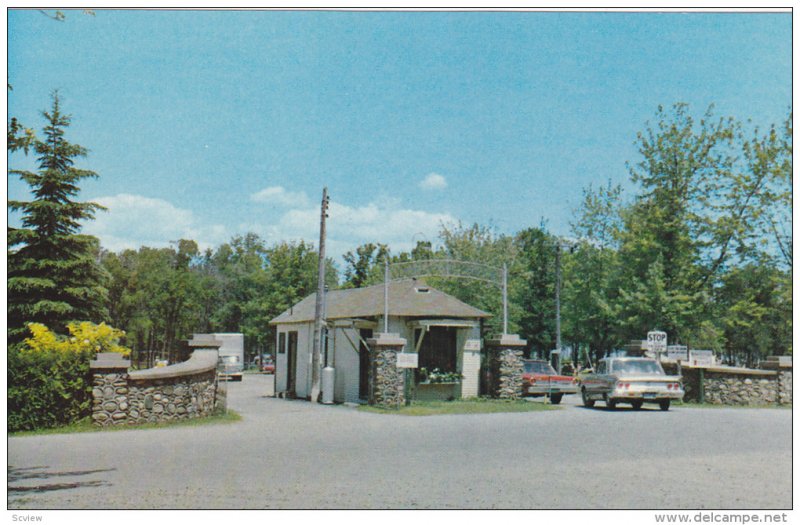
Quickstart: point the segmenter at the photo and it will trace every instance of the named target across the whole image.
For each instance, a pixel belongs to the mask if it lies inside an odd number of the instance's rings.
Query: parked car
[[[627,403],[637,410],[645,403],[657,403],[662,411],[668,410],[672,400],[682,400],[684,395],[680,376],[667,376],[659,362],[651,358],[619,357],[621,358],[607,358],[599,361],[595,372],[584,375],[581,380],[581,393],[584,406],[593,407],[596,401],[603,400],[608,408],[613,409],[620,403]]]
[[[261,372],[263,373],[270,374],[274,374],[275,372],[275,365],[271,358],[265,358],[263,365],[261,367]]]
[[[551,403],[555,404],[559,404],[564,394],[574,394],[578,392],[578,386],[573,377],[567,376],[559,375],[547,361],[543,360],[523,360],[523,395],[534,396],[549,396]]]

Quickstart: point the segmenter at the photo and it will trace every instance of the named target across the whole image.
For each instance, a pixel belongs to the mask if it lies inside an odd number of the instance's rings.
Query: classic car
[[[559,375],[547,361],[543,360],[523,360],[523,394],[530,396],[549,396],[551,404],[556,404],[560,403],[564,394],[574,394],[578,392],[577,382],[570,376]]]
[[[596,401],[603,400],[608,408],[613,409],[620,403],[627,403],[637,410],[645,403],[657,403],[662,411],[668,410],[672,400],[681,400],[684,395],[680,376],[667,376],[660,364],[656,359],[637,357],[615,357],[601,360],[597,366],[595,372],[583,376],[580,387],[584,406],[593,407]]]
[[[262,366],[261,367],[261,372],[263,373],[270,374],[274,374],[275,370],[275,365],[272,359],[270,358],[265,358],[265,359]]]

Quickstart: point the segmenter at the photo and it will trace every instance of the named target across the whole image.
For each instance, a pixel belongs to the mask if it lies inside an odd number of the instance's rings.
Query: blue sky
[[[317,243],[320,191],[327,184],[332,202],[329,224],[330,253],[336,256],[366,241],[389,243],[395,250],[408,249],[416,239],[435,240],[440,224],[458,220],[492,225],[507,234],[547,221],[552,232],[565,236],[584,187],[610,180],[628,185],[625,161],[637,161],[634,138],[659,106],[686,101],[698,115],[712,102],[718,115],[733,115],[765,126],[782,121],[791,103],[791,14],[266,12],[240,11],[97,11],[96,17],[68,11],[66,22],[56,22],[35,11],[8,11],[9,113],[39,131],[51,91],[58,89],[73,120],[67,138],[90,149],[90,155],[77,165],[99,172],[101,178],[83,183],[81,199],[98,201],[110,208],[84,227],[110,249],[163,245],[183,237],[212,247],[251,230],[270,241],[303,238]],[[26,186],[11,178],[9,198],[26,198]],[[8,160],[12,167],[32,167],[34,162],[17,153]]]

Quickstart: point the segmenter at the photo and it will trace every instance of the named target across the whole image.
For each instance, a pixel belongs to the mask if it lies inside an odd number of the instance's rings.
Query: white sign
[[[397,368],[418,368],[418,353],[397,353]]]
[[[481,341],[478,339],[467,339],[464,346],[464,350],[469,351],[480,351],[480,347]]]
[[[689,364],[693,366],[702,367],[709,367],[714,365],[715,361],[713,351],[709,350],[691,350],[689,357]]]
[[[652,351],[662,352],[666,351],[667,345],[667,336],[666,332],[658,331],[650,331],[647,335],[647,342],[648,348]]]
[[[688,351],[688,347],[681,345],[671,345],[667,347],[667,357],[673,360],[688,361],[689,356]]]

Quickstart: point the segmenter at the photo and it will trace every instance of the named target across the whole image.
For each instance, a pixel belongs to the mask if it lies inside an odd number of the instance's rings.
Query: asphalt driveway
[[[271,398],[272,376],[248,375],[242,383],[229,383],[229,405],[243,416],[242,422],[193,427],[9,438],[8,443],[8,504],[10,509],[148,509],[341,508],[698,509],[791,509],[791,411],[786,409],[697,408],[675,407],[670,412],[586,409],[566,397],[563,410],[527,413],[409,417],[367,413],[345,406],[328,406]]]

